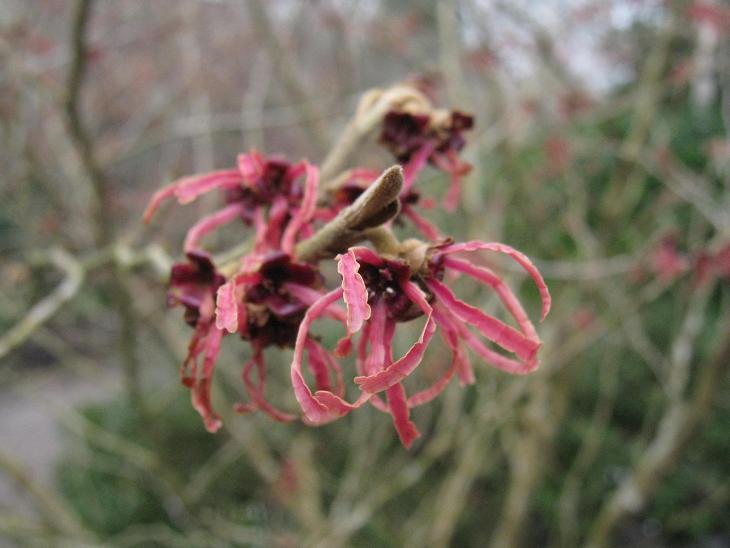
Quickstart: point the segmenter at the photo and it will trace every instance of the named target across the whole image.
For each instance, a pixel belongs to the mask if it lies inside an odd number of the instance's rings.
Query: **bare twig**
[[[107,244],[111,238],[111,226],[109,219],[105,218],[104,211],[110,211],[107,202],[108,198],[104,182],[103,172],[93,153],[93,143],[83,123],[81,112],[81,96],[82,86],[86,77],[89,54],[86,38],[94,0],[77,0],[72,25],[70,46],[71,58],[66,83],[66,94],[64,103],[70,136],[77,148],[79,158],[87,174],[94,200],[92,215],[96,232],[97,245],[101,246]]]
[[[562,490],[558,502],[558,523],[560,539],[555,546],[577,546],[579,517],[578,512],[581,499],[581,486],[597,455],[606,432],[614,407],[618,385],[618,363],[615,352],[608,352],[600,369],[600,394],[593,413],[592,419],[571,467],[565,477]]]
[[[296,248],[296,256],[302,261],[312,261],[333,255],[347,248],[358,241],[365,239],[367,230],[381,225],[394,217],[401,207],[398,198],[403,182],[403,175],[402,168],[396,165],[385,170],[375,182],[352,204],[343,210],[331,221],[324,226],[308,239],[299,243]]]
[[[63,305],[77,294],[84,278],[84,270],[81,264],[69,254],[59,248],[49,250],[48,257],[49,261],[65,273],[65,278],[54,291],[33,306],[23,318],[0,338],[0,359],[28,339],[36,330],[53,316]]]
[[[586,546],[590,548],[598,548],[607,546],[616,527],[624,517],[641,509],[660,483],[661,479],[675,466],[679,457],[699,431],[698,426],[707,416],[716,394],[722,385],[721,381],[730,367],[730,332],[727,328],[728,322],[724,321],[721,326],[725,329],[723,339],[717,352],[708,362],[697,366],[698,376],[694,390],[688,397],[671,402],[662,416],[656,434],[631,471],[606,501],[600,511],[596,520],[591,529]]]
[[[23,318],[0,338],[0,358],[25,342],[41,327],[56,314],[61,307],[77,295],[86,276],[91,272],[111,264],[118,268],[129,269],[143,264],[149,265],[160,279],[164,279],[169,271],[171,260],[158,245],[152,244],[138,251],[122,244],[117,244],[104,248],[81,260],[76,258],[59,248],[53,248],[42,256],[65,273],[65,278],[56,289],[31,308]]]
[[[87,175],[96,203],[94,213],[97,247],[107,246],[113,242],[113,209],[110,199],[108,184],[103,171],[96,158],[92,139],[83,123],[80,106],[82,86],[87,71],[88,47],[86,40],[92,9],[94,4],[93,0],[77,0],[71,33],[70,49],[72,59],[67,77],[67,92],[65,103],[69,131]],[[129,294],[123,281],[123,270],[118,267],[113,270],[113,276],[110,290],[121,325],[119,346],[123,361],[128,393],[134,409],[144,410],[140,377],[140,367],[136,352],[136,320],[131,303],[133,296]]]
[[[9,476],[12,480],[23,488],[24,492],[30,496],[36,508],[44,521],[57,532],[73,536],[80,539],[88,537],[88,534],[72,514],[68,512],[62,501],[58,500],[54,493],[44,488],[33,478],[31,473],[20,463],[0,452],[0,470]]]

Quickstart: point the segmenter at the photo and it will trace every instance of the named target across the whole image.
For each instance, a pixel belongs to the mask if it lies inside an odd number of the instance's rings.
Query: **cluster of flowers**
[[[187,260],[172,267],[168,304],[184,306],[184,320],[194,329],[181,371],[182,382],[191,389],[193,404],[210,433],[221,427],[221,420],[211,404],[211,383],[223,337],[234,334],[251,344],[252,358],[244,365],[242,375],[249,402],[236,405],[241,414],[261,410],[280,422],[300,418],[309,424],[323,424],[343,416],[367,402],[390,415],[402,442],[407,448],[420,435],[410,418],[410,409],[434,399],[456,375],[463,385],[475,382],[467,348],[495,367],[514,374],[531,373],[538,365],[536,354],[541,344],[533,325],[514,293],[493,270],[464,258],[483,250],[506,254],[526,270],[536,283],[542,298],[542,318],[550,311],[550,295],[541,275],[526,256],[504,244],[475,241],[455,244],[415,210],[420,198],[413,185],[427,163],[449,174],[452,182],[443,204],[450,210],[458,203],[460,179],[471,167],[458,156],[465,143],[463,133],[472,127],[472,117],[459,112],[423,114],[392,110],[383,119],[380,140],[403,166],[387,172],[400,178],[399,209],[381,222],[376,230],[385,231],[389,245],[381,245],[365,231],[353,245],[350,233],[346,246],[303,259],[298,250],[345,211],[384,176],[367,169],[351,169],[334,191],[319,193],[319,169],[306,161],[291,163],[279,156],[266,156],[254,151],[239,156],[237,168],[184,178],[155,193],[144,216],[148,221],[163,201],[173,197],[183,205],[214,189],[222,192],[226,206],[196,223],[188,232],[183,245]],[[266,368],[262,351],[271,346],[294,348],[290,378],[302,415],[278,409],[265,396]],[[202,238],[219,227],[236,221],[253,229],[253,244],[232,269],[215,265],[210,254],[201,247]],[[492,288],[516,323],[514,327],[457,298],[445,281],[447,270],[473,279]],[[431,386],[408,396],[402,382],[416,371],[437,329],[451,352],[451,364]],[[393,358],[393,342],[398,325],[419,318],[424,322],[419,337],[401,357]],[[324,316],[342,324],[346,333],[334,349],[327,348],[311,331],[312,324]],[[358,397],[351,401],[346,400],[343,368],[339,360],[350,353],[355,345]],[[425,239],[398,242],[391,230],[393,222],[411,222]],[[329,291],[321,268],[323,259],[336,260],[340,281]],[[375,248],[356,245],[369,239]],[[305,365],[312,379],[313,389],[305,377]],[[486,340],[507,352],[497,351]]]

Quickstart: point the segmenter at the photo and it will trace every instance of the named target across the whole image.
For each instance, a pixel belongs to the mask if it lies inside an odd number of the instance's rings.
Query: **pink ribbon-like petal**
[[[529,360],[533,358],[540,346],[540,342],[526,337],[521,333],[505,323],[458,299],[445,284],[435,279],[430,279],[427,283],[428,287],[450,312],[454,316],[478,329],[483,335],[505,349],[514,353],[524,360]]]
[[[225,330],[231,333],[237,332],[238,326],[238,310],[239,308],[236,296],[236,284],[235,280],[230,280],[219,287],[217,291],[216,300],[216,327],[220,330]]]
[[[493,242],[470,241],[468,242],[452,244],[435,251],[434,256],[442,255],[461,252],[471,252],[481,250],[492,251],[502,253],[508,255],[524,268],[533,279],[540,293],[542,302],[542,309],[541,320],[544,320],[550,310],[551,304],[551,297],[547,286],[538,270],[526,255],[505,244]]]
[[[410,413],[408,401],[403,386],[399,383],[387,389],[387,395],[388,403],[394,426],[403,445],[408,449],[412,444],[414,440],[420,437],[420,433],[417,429],[415,425],[410,419]]]
[[[430,241],[436,241],[441,240],[442,236],[438,228],[422,216],[411,206],[407,205],[403,205],[401,211],[404,216],[409,219],[420,232]]]
[[[246,208],[243,204],[237,203],[233,203],[218,211],[199,220],[187,233],[184,244],[184,252],[189,253],[199,250],[199,243],[202,238],[209,233],[219,227],[240,218],[245,213]]]
[[[353,334],[360,330],[365,321],[370,318],[371,313],[371,309],[368,303],[368,293],[363,279],[358,271],[360,266],[353,251],[349,249],[347,252],[338,256],[338,271],[342,278],[342,285],[343,299],[346,305],[348,334]]]
[[[203,419],[205,427],[208,432],[215,433],[222,425],[219,415],[212,410],[211,395],[212,379],[216,361],[219,353],[223,332],[217,329],[211,329],[208,334],[205,343],[205,353],[202,371],[199,377],[195,379],[191,394],[192,405],[196,411],[200,414]]]
[[[249,395],[253,401],[248,404],[239,404],[235,406],[235,410],[240,413],[247,413],[260,410],[272,417],[275,420],[279,422],[289,422],[294,420],[298,417],[293,414],[287,413],[276,408],[267,401],[265,395],[265,384],[266,378],[265,369],[265,365],[262,351],[258,348],[251,360],[245,364],[242,375],[244,385]],[[254,384],[251,378],[251,372],[254,366],[256,367],[259,381],[258,384]]]
[[[483,342],[463,324],[456,319],[455,324],[459,330],[460,335],[466,344],[478,355],[489,364],[499,369],[511,374],[522,375],[530,373],[537,369],[539,363],[536,357],[526,361],[519,361],[503,355],[485,346]]]
[[[491,270],[489,268],[472,264],[472,263],[451,257],[445,257],[443,265],[447,268],[464,273],[492,287],[497,293],[500,299],[517,323],[522,331],[527,337],[535,340],[539,340],[538,336],[534,327],[521,304],[508,285]]]
[[[304,187],[304,194],[301,205],[291,218],[284,232],[282,239],[282,250],[289,254],[293,254],[297,233],[311,220],[316,208],[318,186],[319,182],[319,172],[317,167],[305,162],[306,176]]]
[[[242,181],[241,177],[237,170],[233,169],[225,169],[198,175],[193,175],[179,180],[176,186],[175,195],[181,204],[186,204],[192,202],[199,196],[215,189],[229,189],[239,187]]]
[[[426,349],[435,331],[435,323],[432,317],[432,309],[420,288],[414,282],[406,281],[401,283],[401,287],[411,301],[415,303],[426,315],[426,321],[419,338],[400,359],[387,366],[384,370],[372,375],[356,377],[354,380],[362,390],[371,394],[385,390],[398,383],[415,370],[422,360]]]
[[[464,385],[473,384],[475,381],[474,373],[468,356],[461,345],[459,329],[454,325],[452,316],[446,312],[442,310],[438,303],[433,303],[433,312],[434,318],[447,345],[451,349],[452,355],[452,364],[458,372],[461,384]]]
[[[266,161],[263,156],[256,150],[252,150],[248,153],[239,154],[237,160],[238,166],[238,170],[246,186],[250,186],[258,180],[263,175]]]
[[[435,149],[437,142],[434,140],[429,140],[422,145],[411,157],[407,164],[403,168],[404,180],[401,195],[409,191],[412,187],[416,179],[425,167],[431,155]]]
[[[176,181],[167,185],[155,193],[150,200],[143,216],[144,223],[148,222],[156,212],[164,201],[171,197],[175,196],[182,205],[191,202],[200,195],[216,188],[234,188],[241,184],[241,176],[234,170],[221,170],[204,174],[189,176]]]

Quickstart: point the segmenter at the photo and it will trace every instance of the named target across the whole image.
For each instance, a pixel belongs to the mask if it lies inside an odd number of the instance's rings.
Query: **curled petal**
[[[264,208],[259,206],[255,208],[252,216],[255,235],[255,239],[253,247],[255,254],[260,254],[266,247],[266,243],[268,234],[268,230]]]
[[[241,183],[241,177],[237,170],[232,169],[214,171],[209,173],[189,176],[179,180],[176,184],[175,195],[181,204],[186,204],[192,202],[199,196],[217,188],[226,189],[237,188]]]
[[[234,170],[221,170],[205,174],[186,177],[170,184],[157,191],[152,197],[143,215],[144,222],[148,222],[166,199],[175,196],[182,205],[191,202],[200,195],[216,188],[234,188],[241,184],[241,176]]]
[[[177,183],[172,183],[155,192],[148,204],[143,216],[143,222],[148,223],[164,201],[173,196],[174,196],[177,185]]]
[[[302,373],[302,365],[305,349],[313,349],[308,333],[309,329],[314,320],[324,315],[327,308],[342,297],[343,289],[337,288],[323,296],[308,309],[300,325],[296,340],[291,368],[291,377],[295,395],[304,413],[306,420],[313,424],[323,424],[336,419],[363,405],[371,398],[370,394],[363,394],[352,404],[347,402],[340,396],[327,390],[319,390],[313,394],[307,385]],[[318,347],[314,347],[315,351],[324,350]],[[338,386],[338,392],[342,389]],[[315,360],[319,357],[315,355]]]
[[[252,358],[244,367],[242,377],[247,391],[253,401],[248,404],[240,404],[235,407],[235,410],[240,413],[245,413],[254,411],[258,409],[264,412],[279,422],[289,422],[296,419],[296,415],[284,412],[271,405],[265,398],[265,382],[266,378],[263,354],[261,350],[257,350]],[[259,381],[258,384],[254,384],[251,378],[251,372],[254,366],[256,367]]]
[[[328,364],[325,359],[323,349],[318,345],[314,339],[308,338],[306,344],[306,348],[308,352],[309,358],[308,362],[309,368],[314,377],[317,390],[331,391],[329,375]]]
[[[541,321],[545,318],[550,311],[551,303],[551,297],[547,286],[538,270],[526,255],[505,244],[493,242],[470,241],[468,242],[452,244],[435,251],[433,255],[442,255],[461,252],[471,252],[481,250],[493,251],[509,255],[513,259],[524,268],[533,279],[540,293],[542,302],[542,308]]]
[[[374,251],[369,248],[360,246],[353,246],[348,251],[352,253],[358,263],[363,264],[363,263],[375,266],[381,266],[384,264],[384,260]]]
[[[387,320],[387,309],[385,304],[382,300],[378,300],[373,307],[372,315],[369,321],[366,325],[367,332],[363,331],[360,341],[361,346],[369,343],[370,347],[370,353],[365,353],[363,348],[359,354],[359,358],[365,358],[359,366],[366,376],[382,371],[391,361],[389,351],[392,342],[394,323]]]
[[[410,419],[410,410],[404,387],[399,383],[390,387],[386,391],[387,404],[381,400],[377,394],[373,396],[371,402],[377,401],[381,403],[385,411],[391,415],[394,426],[403,445],[407,448],[411,447],[412,442],[420,436],[420,434],[415,425]],[[381,339],[385,350],[388,363],[392,363],[393,359],[393,352],[392,345],[395,332],[395,323],[391,320],[384,323]],[[374,404],[376,408],[380,408],[379,406]]]
[[[192,389],[191,398],[193,407],[203,418],[205,427],[208,432],[215,433],[222,425],[219,415],[214,412],[211,401],[211,391],[213,375],[215,365],[220,349],[223,332],[217,329],[211,329],[206,338],[205,345],[205,352],[203,366],[202,370],[199,375],[194,381]]]
[[[436,297],[454,316],[478,329],[486,337],[505,349],[514,353],[523,359],[528,360],[534,357],[541,343],[533,339],[529,339],[515,329],[494,317],[489,315],[474,307],[456,298],[449,288],[441,282],[435,279],[429,279],[427,285]]]
[[[452,364],[458,372],[461,384],[464,385],[473,384],[475,381],[474,373],[469,359],[460,342],[460,334],[458,328],[454,324],[452,316],[440,308],[435,302],[433,308],[434,318],[447,345],[450,349],[452,353]]]
[[[370,399],[371,395],[363,393],[353,404],[349,403],[339,396],[331,392],[322,390],[315,392],[314,397],[327,408],[330,416],[329,421],[342,417],[348,414],[352,411],[359,408]]]
[[[180,377],[183,385],[191,389],[194,385],[197,374],[197,363],[199,354],[204,351],[206,339],[210,326],[200,321],[196,326],[192,337],[188,345],[188,353],[180,368]]]
[[[495,367],[508,373],[520,375],[529,373],[535,370],[539,364],[536,358],[526,361],[519,361],[503,355],[489,348],[473,333],[469,329],[465,323],[452,315],[448,308],[443,307],[440,303],[434,303],[434,316],[443,334],[451,330],[456,330],[455,336],[461,340],[486,362]],[[470,383],[474,383],[474,376],[468,361],[468,357],[464,355],[467,364]]]
[[[536,358],[526,361],[519,361],[503,355],[485,346],[479,338],[474,334],[463,324],[455,319],[455,324],[460,332],[460,336],[469,347],[486,362],[495,367],[511,374],[522,375],[530,373],[537,369],[539,363]]]
[[[428,239],[432,241],[437,241],[443,238],[437,227],[430,222],[418,213],[416,211],[413,207],[406,205],[402,206],[401,213],[412,222],[417,229]]]
[[[324,315],[324,311],[342,297],[342,289],[338,288],[320,297],[307,311],[300,325],[296,340],[291,368],[291,378],[296,398],[300,405],[306,418],[313,424],[322,424],[338,418],[339,414],[334,413],[330,408],[313,395],[306,383],[302,373],[302,364],[309,337],[308,332],[310,327],[314,320]]]
[[[309,307],[323,295],[320,291],[298,284],[287,282],[282,285],[290,294],[303,303]],[[328,316],[343,323],[346,323],[346,312],[340,307],[333,304],[323,311]]]
[[[238,203],[233,203],[218,211],[201,219],[187,233],[184,244],[184,251],[187,253],[197,251],[200,240],[206,235],[220,226],[224,225],[241,217],[246,211],[245,205]]]
[[[410,419],[410,413],[408,401],[403,386],[399,383],[389,388],[386,393],[390,410],[395,428],[402,443],[407,449],[411,446],[414,440],[420,437],[420,433],[417,429],[415,425]]]
[[[437,144],[436,140],[429,140],[424,143],[412,156],[403,169],[404,180],[401,195],[409,191],[418,176],[425,167]]]
[[[263,175],[266,163],[264,158],[257,150],[251,150],[249,153],[239,154],[238,159],[238,170],[245,184],[249,186],[256,181]]]
[[[368,293],[363,279],[358,271],[360,266],[353,251],[349,250],[347,252],[338,256],[338,271],[342,277],[342,291],[347,313],[347,329],[349,334],[353,334],[360,330],[364,321],[370,318],[371,310],[368,301]]]
[[[217,291],[216,302],[216,327],[220,330],[225,330],[231,333],[237,332],[238,326],[238,303],[236,297],[236,284],[233,279],[220,286]]]
[[[304,194],[301,205],[289,222],[284,232],[282,240],[282,250],[292,255],[297,233],[301,230],[303,226],[311,220],[315,210],[316,206],[318,185],[319,181],[319,172],[316,166],[305,162],[306,174],[306,178],[304,186]]]
[[[359,375],[365,375],[374,373],[382,370],[385,365],[386,348],[392,343],[392,329],[386,329],[385,318],[385,306],[381,303],[376,303],[370,321],[366,322],[362,329],[358,343],[358,349],[356,363],[356,369]],[[385,413],[389,413],[388,404],[382,400],[378,394],[374,394],[369,401],[375,408]],[[373,359],[372,356],[379,353],[381,356],[380,361]],[[384,349],[379,351],[373,348],[376,344]],[[368,344],[372,350],[368,353]],[[373,366],[377,363],[377,368],[373,369]],[[386,341],[386,334],[389,338]]]
[[[280,195],[275,197],[268,213],[268,219],[257,225],[256,243],[254,248],[257,253],[278,250],[280,246],[281,233],[289,213],[289,205],[285,196]],[[264,211],[261,208],[257,211]],[[264,228],[259,232],[260,227]],[[255,218],[254,223],[257,223]]]
[[[439,379],[428,388],[420,391],[408,397],[407,402],[409,408],[419,406],[428,403],[441,394],[450,381],[457,369],[456,361],[454,361]]]
[[[466,261],[450,257],[444,257],[444,266],[453,270],[464,273],[478,280],[491,286],[497,293],[500,299],[520,327],[523,333],[528,337],[537,340],[538,336],[533,325],[519,301],[508,285],[498,276],[488,268],[481,266],[475,265]]]
[[[354,380],[364,392],[373,393],[383,391],[400,382],[414,370],[421,362],[426,348],[435,332],[435,323],[432,317],[432,309],[420,288],[414,283],[410,281],[401,282],[401,287],[410,300],[416,304],[426,315],[426,322],[418,339],[406,353],[398,360],[387,366],[384,370],[372,375],[356,377]]]
[[[447,212],[454,212],[458,206],[461,193],[462,181],[462,177],[459,173],[451,172],[451,183],[444,199],[444,207]]]
[[[449,174],[451,178],[451,183],[444,200],[444,206],[447,211],[454,211],[458,205],[460,199],[462,178],[471,171],[472,167],[469,163],[460,161],[456,151],[452,150],[448,150],[445,156],[441,154],[434,155],[432,158],[436,166],[443,171]]]

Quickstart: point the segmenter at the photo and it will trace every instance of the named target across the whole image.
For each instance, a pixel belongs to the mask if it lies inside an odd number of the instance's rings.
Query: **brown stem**
[[[323,161],[320,172],[322,182],[321,189],[325,191],[331,191],[336,190],[340,183],[337,177],[348,165],[350,160],[364,140],[370,136],[381,122],[389,110],[408,107],[419,111],[428,112],[432,107],[428,99],[418,89],[406,84],[399,84],[385,90],[377,89],[370,90],[361,97],[355,114],[345,127],[341,135]]]
[[[295,254],[299,260],[306,262],[315,261],[335,254],[366,238],[368,229],[378,227],[394,217],[400,210],[399,194],[403,184],[403,172],[400,166],[395,165],[385,170],[375,182],[352,204],[343,210],[333,219],[308,239],[301,242],[296,247]]]
[[[71,61],[67,78],[67,88],[65,102],[65,110],[71,139],[75,146],[82,166],[84,168],[95,203],[92,214],[94,221],[97,249],[111,244],[114,236],[113,223],[113,210],[110,198],[108,181],[96,157],[92,139],[83,122],[80,105],[82,86],[87,72],[89,52],[86,38],[94,4],[93,0],[79,0],[76,5],[72,26],[70,43]],[[127,289],[123,279],[123,270],[117,266],[112,272],[112,280],[109,288],[114,307],[118,312],[121,325],[121,332],[119,344],[122,357],[129,396],[134,408],[142,410],[142,401],[139,374],[139,362],[135,351],[137,338],[134,313],[130,304],[133,297]]]

